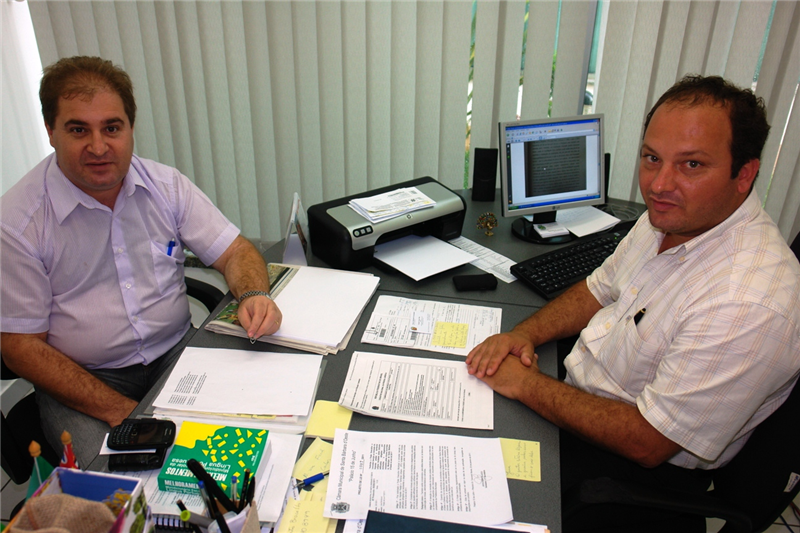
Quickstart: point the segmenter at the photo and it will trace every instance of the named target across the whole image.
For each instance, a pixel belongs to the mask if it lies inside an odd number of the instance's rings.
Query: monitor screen
[[[535,215],[534,222],[542,223],[555,221],[556,210],[604,203],[604,177],[603,114],[499,123],[500,168],[503,216]],[[514,223],[514,234],[524,239],[540,242],[529,221],[521,218]],[[552,243],[564,242],[570,238],[540,241]]]

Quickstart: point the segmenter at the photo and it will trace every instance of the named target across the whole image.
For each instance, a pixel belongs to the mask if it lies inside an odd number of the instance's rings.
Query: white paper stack
[[[271,295],[281,311],[283,318],[279,330],[271,335],[260,337],[260,341],[319,354],[333,354],[345,348],[364,309],[377,288],[380,279],[370,274],[323,268],[270,264],[268,268],[270,273]],[[221,311],[216,318],[204,327],[210,331],[247,338],[247,334],[238,321],[238,302],[234,301]]]
[[[349,204],[351,208],[371,222],[375,223],[393,218],[418,210],[434,206],[436,202],[424,194],[415,187],[401,188],[382,194],[366,198],[359,198],[350,200]]]
[[[319,380],[322,356],[310,354],[291,354],[223,349],[189,347],[185,349],[153,403],[154,414],[169,417],[186,417],[206,422],[300,433],[305,430]]]

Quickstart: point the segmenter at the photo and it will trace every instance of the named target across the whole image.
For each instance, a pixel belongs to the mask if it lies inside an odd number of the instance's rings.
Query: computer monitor
[[[520,217],[512,223],[512,233],[519,238],[532,242],[547,244],[563,243],[573,239],[570,235],[542,238],[533,225],[555,221],[557,210],[605,203],[604,171],[603,114],[596,114],[562,118],[555,118],[499,123],[500,171],[502,197],[502,216],[507,217]],[[533,215],[533,222],[527,220],[523,215]]]

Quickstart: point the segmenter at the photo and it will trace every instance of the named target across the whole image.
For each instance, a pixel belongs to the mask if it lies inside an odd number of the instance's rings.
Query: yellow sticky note
[[[506,470],[507,478],[538,482],[541,481],[540,460],[540,442],[501,438],[500,439],[501,446]]]
[[[467,345],[469,324],[442,322],[436,322],[434,328],[433,337],[431,343],[434,346],[460,348],[465,348]]]
[[[324,441],[317,437],[303,454],[296,462],[292,475],[296,479],[304,479],[317,474],[330,471],[333,445]]]
[[[296,500],[289,498],[280,521],[277,533],[327,533],[329,526],[330,519],[323,517],[324,505],[324,501]]]
[[[318,437],[333,440],[336,429],[348,429],[353,412],[335,402],[318,400],[315,404],[306,432],[306,437]]]

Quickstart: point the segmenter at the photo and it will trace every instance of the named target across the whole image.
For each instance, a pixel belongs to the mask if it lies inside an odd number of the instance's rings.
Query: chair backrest
[[[771,416],[757,427],[744,447],[730,463],[716,472],[714,476],[714,493],[750,515],[754,533],[764,531],[776,520],[800,491],[800,387],[796,384],[789,397]]]

